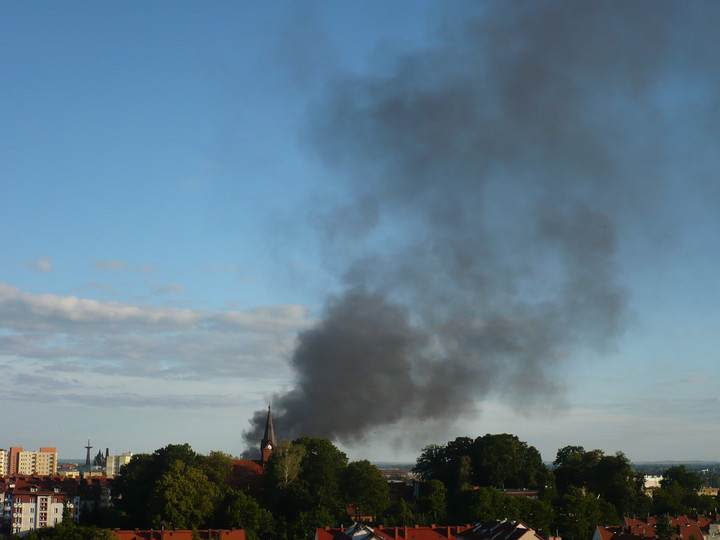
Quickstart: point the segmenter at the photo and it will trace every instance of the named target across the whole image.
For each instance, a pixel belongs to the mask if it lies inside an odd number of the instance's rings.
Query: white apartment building
[[[52,475],[57,474],[57,451],[55,447],[42,447],[37,451],[25,451],[23,447],[13,446],[8,450],[0,449],[0,475],[12,475],[16,474],[31,475]]]
[[[79,497],[64,493],[59,486],[41,485],[21,480],[4,484],[0,498],[2,502],[3,528],[7,533],[22,534],[36,529],[55,526],[63,520],[63,510],[66,502],[75,519],[78,519],[75,509],[79,503]]]
[[[111,477],[116,475],[120,473],[120,468],[124,465],[129,463],[133,455],[132,452],[127,452],[117,455],[112,455],[107,457],[106,470],[106,476]]]

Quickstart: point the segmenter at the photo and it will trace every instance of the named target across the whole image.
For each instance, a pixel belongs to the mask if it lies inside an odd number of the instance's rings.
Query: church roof
[[[263,443],[270,442],[275,446],[276,444],[274,429],[272,418],[272,415],[270,407],[268,407],[268,413],[265,428],[263,439]]]

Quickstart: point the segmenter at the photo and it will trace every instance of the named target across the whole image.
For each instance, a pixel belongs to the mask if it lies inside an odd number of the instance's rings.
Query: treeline
[[[239,483],[233,475],[233,457],[221,452],[199,455],[187,444],[167,446],[150,454],[135,455],[113,483],[113,508],[96,510],[83,518],[84,524],[104,528],[179,529],[244,528],[252,540],[290,540],[312,538],[315,527],[349,525],[354,519],[348,512],[371,516],[376,524],[399,526],[422,524],[454,525],[503,518],[523,520],[545,537],[557,533],[570,540],[589,540],[596,525],[618,525],[624,515],[707,513],[717,505],[716,498],[696,495],[701,479],[680,465],[665,470],[665,480],[652,499],[643,493],[643,479],[623,453],[607,455],[601,450],[586,450],[579,446],[568,446],[559,450],[552,467],[545,466],[538,451],[513,435],[501,434],[473,438],[461,437],[442,445],[429,445],[422,450],[414,469],[420,480],[419,489],[389,503],[388,484],[378,469],[366,460],[351,462],[330,440],[306,437],[278,444],[261,482]],[[503,489],[537,490],[538,498],[508,495]],[[65,534],[74,533],[69,526]]]
[[[664,479],[651,498],[644,493],[644,476],[634,470],[630,461],[621,451],[608,456],[601,450],[586,451],[582,446],[567,446],[559,450],[551,468],[544,465],[537,450],[513,435],[499,434],[474,438],[461,437],[442,445],[425,446],[414,470],[425,483],[436,481],[446,489],[447,512],[444,517],[448,522],[463,523],[469,521],[502,518],[523,520],[546,537],[557,532],[564,538],[575,540],[588,540],[597,525],[620,525],[624,516],[662,516],[713,512],[718,503],[716,498],[696,494],[701,485],[701,477],[682,466],[673,466],[663,472]],[[540,495],[536,500],[507,495],[502,489],[536,489]]]

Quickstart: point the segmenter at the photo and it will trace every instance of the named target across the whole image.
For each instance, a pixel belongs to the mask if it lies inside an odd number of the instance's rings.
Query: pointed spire
[[[268,406],[268,413],[263,438],[260,443],[261,461],[264,468],[269,460],[276,445],[275,436],[270,406]]]
[[[263,447],[268,442],[272,443],[274,447],[276,444],[274,429],[271,410],[270,406],[268,406],[268,412],[264,434],[263,441]]]

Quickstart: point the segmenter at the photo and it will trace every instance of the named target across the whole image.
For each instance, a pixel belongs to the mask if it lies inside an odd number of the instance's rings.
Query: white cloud
[[[135,267],[132,266],[126,262],[121,260],[99,260],[93,262],[92,267],[96,270],[104,271],[127,272],[149,273],[157,271],[157,268],[153,265],[147,264],[139,265]]]
[[[41,272],[47,273],[55,271],[51,260],[48,256],[37,260],[34,265],[35,269]]]
[[[130,267],[126,262],[118,260],[102,260],[93,262],[93,268],[97,270],[108,271],[122,271],[120,272],[128,271]]]
[[[4,374],[13,378],[24,372],[18,367],[31,361],[36,366],[31,373],[49,375],[56,379],[74,377],[89,381],[101,375],[129,375],[149,379],[208,381],[222,378],[251,379],[264,376],[268,370],[288,377],[287,360],[292,351],[297,333],[311,324],[306,308],[296,305],[279,305],[259,307],[250,310],[217,312],[209,310],[173,308],[96,300],[92,299],[48,294],[37,295],[24,292],[17,287],[0,283],[0,357],[10,369]]]
[[[145,283],[151,288],[153,294],[160,295],[182,293],[186,290],[184,286],[176,284],[165,284],[158,282],[154,280],[150,280]]]
[[[231,273],[241,273],[240,268],[234,265],[228,264],[213,264],[207,265],[204,268],[210,271],[218,272]]]

